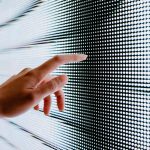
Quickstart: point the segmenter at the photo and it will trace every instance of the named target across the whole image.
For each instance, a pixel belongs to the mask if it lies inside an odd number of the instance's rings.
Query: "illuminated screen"
[[[12,0],[0,0],[0,79],[1,83],[12,75],[17,73],[24,68],[37,66],[54,55],[68,53],[83,53],[88,55],[88,59],[81,63],[75,63],[62,66],[54,72],[54,75],[64,74],[68,74],[69,78],[69,82],[64,88],[66,96],[66,106],[64,112],[59,112],[56,106],[55,98],[53,96],[53,102],[51,112],[48,117],[43,115],[42,102],[40,105],[40,111],[31,110],[19,117],[0,119],[0,149],[7,150],[21,150],[46,150],[50,149],[59,150],[77,150],[82,149],[86,150],[111,149],[139,149],[150,149],[150,0],[111,0],[107,1],[103,0],[66,0]]]

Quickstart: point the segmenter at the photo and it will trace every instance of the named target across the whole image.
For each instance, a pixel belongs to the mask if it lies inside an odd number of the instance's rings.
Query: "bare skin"
[[[44,103],[44,105],[43,110],[45,115],[48,115],[50,110],[51,102],[51,94],[55,94],[57,101],[57,105],[59,110],[64,111],[65,101],[64,93],[62,89],[63,88],[65,84],[67,84],[68,79],[67,75],[61,75],[56,77],[50,76],[49,77],[49,73],[51,73],[55,70],[60,66],[69,63],[75,62],[79,62],[85,60],[87,57],[87,55],[79,54],[72,54],[70,55],[58,55],[49,60],[37,67],[33,69],[29,68],[26,68],[16,75],[13,76],[0,86],[0,116],[3,117],[12,117],[17,116],[25,112],[31,108],[34,107],[35,111],[39,109],[39,105],[38,105],[41,99],[43,99]]]

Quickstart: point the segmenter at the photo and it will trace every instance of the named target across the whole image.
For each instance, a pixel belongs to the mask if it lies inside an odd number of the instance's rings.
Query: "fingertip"
[[[39,106],[37,104],[34,108],[34,110],[38,111],[39,110]]]
[[[80,54],[80,55],[84,61],[85,60],[86,60],[88,56],[89,55],[84,54]]]
[[[75,58],[75,61],[79,62],[77,61],[83,61],[87,59],[88,55],[82,54],[74,54]]]
[[[48,112],[44,112],[45,117],[46,116],[49,116],[49,113]]]
[[[43,109],[44,113],[45,116],[49,116],[50,108],[46,107],[48,108],[45,108]]]
[[[61,99],[63,100],[57,100],[57,105],[60,112],[63,112],[65,108],[65,102],[64,101],[66,100]]]
[[[60,113],[61,112],[64,112],[65,108],[63,107],[64,108],[59,108]]]

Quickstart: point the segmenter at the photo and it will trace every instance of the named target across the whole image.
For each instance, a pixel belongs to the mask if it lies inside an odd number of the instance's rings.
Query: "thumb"
[[[66,84],[67,84],[68,79],[67,75],[61,75],[59,76],[54,78],[46,83],[42,85],[37,87],[34,92],[34,95],[35,93],[37,99],[39,100],[53,93],[54,93],[60,89]]]

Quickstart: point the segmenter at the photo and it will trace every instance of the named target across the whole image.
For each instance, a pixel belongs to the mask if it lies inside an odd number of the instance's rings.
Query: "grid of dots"
[[[58,119],[58,131],[57,135],[52,135],[59,137],[55,141],[56,149],[129,149],[148,149],[150,146],[150,73],[150,0],[121,0],[109,0],[111,1],[99,0],[77,0],[73,1],[69,0],[65,1],[61,0],[56,1],[52,0],[48,1],[44,1],[37,7],[41,7],[41,14],[47,14],[40,20],[46,24],[39,32],[38,38],[34,38],[31,42],[17,48],[22,50],[22,54],[24,58],[35,57],[39,54],[37,50],[32,56],[28,52],[26,57],[23,52],[38,47],[45,48],[44,58],[62,53],[84,53],[88,55],[88,59],[81,63],[68,64],[61,67],[54,73],[57,75],[63,73],[69,74],[69,83],[64,89],[66,96],[66,109],[64,113],[58,113],[57,108],[53,109],[50,117]],[[30,23],[27,21],[27,31],[30,32]],[[22,60],[17,59],[21,62],[25,64],[26,59]],[[63,122],[63,126],[60,127],[59,122]],[[50,45],[52,50],[47,50]]]
[[[149,9],[150,1],[93,1],[89,0],[85,2],[82,1],[68,2],[64,4],[66,6],[65,10],[69,17],[65,17],[67,23],[61,33],[58,29],[53,35],[58,34],[57,38],[62,38],[67,40],[62,43],[58,49],[60,53],[66,52],[70,53],[75,52],[85,53],[89,56],[88,60],[81,64],[76,64],[73,66],[66,65],[63,69],[70,74],[70,83],[66,90],[68,103],[67,108],[68,112],[65,117],[66,121],[69,121],[72,125],[77,127],[75,137],[76,142],[75,145],[78,150],[79,148],[86,149],[107,149],[111,148],[118,149],[147,149],[150,145],[150,138],[149,131],[150,127],[149,120],[150,105],[149,96],[149,57],[150,21]],[[69,117],[73,114],[72,118]]]

